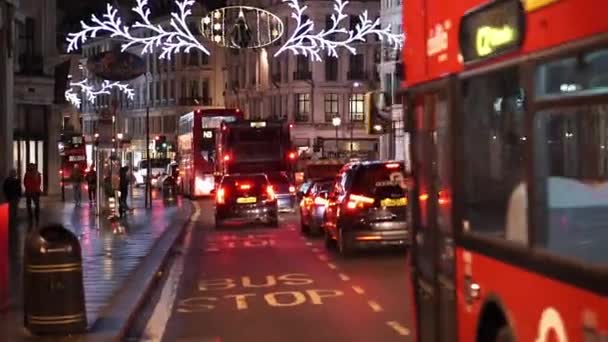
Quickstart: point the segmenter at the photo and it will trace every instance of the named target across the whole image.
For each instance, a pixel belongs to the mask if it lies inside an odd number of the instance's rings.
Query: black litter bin
[[[34,334],[76,334],[85,332],[87,326],[83,282],[81,249],[77,237],[61,225],[51,225],[28,234],[24,254],[24,322],[27,329]]]

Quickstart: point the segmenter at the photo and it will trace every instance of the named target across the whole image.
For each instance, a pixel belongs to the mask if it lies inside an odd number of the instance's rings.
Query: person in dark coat
[[[14,226],[17,220],[17,215],[20,198],[22,197],[22,189],[20,180],[17,176],[17,172],[15,169],[11,169],[8,176],[5,180],[3,185],[3,189],[4,195],[9,204],[9,225]]]
[[[128,209],[127,202],[128,189],[130,180],[129,173],[129,166],[123,166],[120,170],[119,177],[120,181],[119,182],[119,189],[120,193],[119,206],[119,210],[121,217],[126,213]]]
[[[86,174],[85,179],[87,183],[88,190],[89,204],[92,205],[96,200],[97,180],[97,176],[96,171],[93,165],[91,165],[89,172]]]

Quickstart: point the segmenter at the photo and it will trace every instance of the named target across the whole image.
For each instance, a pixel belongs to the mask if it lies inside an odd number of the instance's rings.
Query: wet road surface
[[[411,322],[408,284],[405,274],[405,253],[401,251],[379,252],[365,252],[347,259],[325,249],[322,238],[301,236],[297,214],[282,215],[279,228],[269,228],[252,224],[224,228],[220,231],[214,228],[211,201],[198,202],[200,214],[187,238],[184,256],[173,266],[163,290],[175,288],[170,300],[160,299],[155,312],[165,311],[165,319],[152,318],[151,322],[158,338],[162,336],[163,341],[409,341]]]

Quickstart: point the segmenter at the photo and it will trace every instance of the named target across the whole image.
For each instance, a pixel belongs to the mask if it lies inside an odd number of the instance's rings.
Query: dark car
[[[304,195],[300,205],[300,209],[301,231],[304,233],[318,233],[322,232],[325,212],[328,202],[328,195],[334,185],[334,178],[315,180]]]
[[[274,189],[276,193],[279,211],[286,212],[294,212],[296,207],[297,202],[296,189],[292,182],[288,176],[285,172],[279,172],[275,173],[268,173],[267,176]]]
[[[347,255],[359,248],[388,245],[406,246],[410,244],[410,228],[406,218],[406,207],[408,203],[406,186],[407,182],[403,162],[397,162],[375,161],[373,162],[360,162],[347,165],[341,171],[336,181],[336,185],[330,194],[328,206],[325,215],[325,230],[326,246],[331,247],[336,241],[340,254]]]
[[[216,227],[221,227],[225,221],[231,220],[246,221],[252,222],[263,221],[270,226],[274,227],[278,226],[278,219],[277,198],[273,188],[265,174],[260,174],[240,175],[236,174],[234,175],[227,175],[222,178],[216,191],[216,206],[215,217]]]

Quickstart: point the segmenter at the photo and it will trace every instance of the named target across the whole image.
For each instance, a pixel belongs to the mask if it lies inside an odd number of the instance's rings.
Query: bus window
[[[545,153],[539,157],[544,159],[544,168],[547,174],[545,179],[547,191],[545,207],[547,211],[547,223],[544,238],[539,241],[540,246],[559,255],[597,264],[608,265],[608,192],[608,105],[582,105],[584,106],[548,111],[541,114],[541,120],[545,125],[545,137],[539,142],[545,144]]]
[[[464,230],[499,238],[508,238],[522,242],[526,242],[527,226],[522,224],[517,227],[518,234],[506,234],[506,227],[516,222],[526,222],[526,195],[519,190],[525,188],[524,155],[524,147],[526,143],[523,101],[523,91],[520,86],[518,69],[516,67],[480,76],[464,81],[462,90],[464,111],[464,161],[463,165],[464,185]],[[509,209],[519,207],[520,210]],[[519,219],[513,221],[513,216]]]

